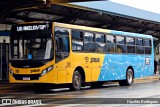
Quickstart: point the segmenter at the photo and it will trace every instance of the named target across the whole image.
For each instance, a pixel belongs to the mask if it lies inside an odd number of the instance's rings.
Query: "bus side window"
[[[96,50],[96,46],[95,41],[94,34],[90,32],[84,32],[84,50],[87,52],[95,52]]]
[[[139,54],[144,54],[144,43],[142,42],[144,42],[142,38],[137,38],[136,41],[136,53]]]
[[[72,29],[72,34],[71,32],[72,38],[72,51],[75,52],[83,52],[84,48],[83,39],[83,32],[78,30]]]
[[[115,37],[116,36],[112,35],[107,34],[106,37],[106,44],[107,52],[110,53],[115,53],[116,45],[115,44],[116,40],[115,42]]]
[[[96,48],[96,52],[99,53],[106,53],[107,52],[106,48],[105,39],[105,35],[103,34],[97,33],[95,34]]]
[[[151,40],[149,39],[145,39],[144,42],[145,50],[145,54],[151,54]]]
[[[55,39],[56,45],[55,43],[56,47],[55,45],[56,58],[56,62],[58,62],[68,57],[69,55],[69,35],[68,37],[69,34],[68,29],[65,28],[55,27]]]
[[[56,42],[54,43],[56,43],[55,48],[56,53],[58,50],[58,42],[56,38]]]
[[[127,51],[128,54],[135,54],[135,38],[133,37],[126,37]]]
[[[117,52],[118,54],[125,53],[127,52],[126,43],[126,38],[122,36],[117,35],[116,38],[117,48]]]

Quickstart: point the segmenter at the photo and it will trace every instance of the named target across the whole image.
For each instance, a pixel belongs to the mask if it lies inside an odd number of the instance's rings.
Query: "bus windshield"
[[[19,33],[12,35],[11,38],[11,60],[39,60],[52,59],[53,57],[53,44],[52,35],[50,34],[43,34],[37,33],[23,34],[25,33],[17,34]]]

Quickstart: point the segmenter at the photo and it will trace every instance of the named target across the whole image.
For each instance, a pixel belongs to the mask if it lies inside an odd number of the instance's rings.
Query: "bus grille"
[[[17,80],[24,80],[22,79],[27,77],[31,79],[29,80],[39,80],[40,74],[35,74],[29,75],[17,74],[13,74],[13,77]]]

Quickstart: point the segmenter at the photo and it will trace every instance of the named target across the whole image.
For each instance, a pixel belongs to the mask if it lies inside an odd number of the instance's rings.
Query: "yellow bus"
[[[87,83],[91,83],[91,87],[98,87],[102,86],[104,82],[109,81],[117,81],[122,86],[128,86],[132,84],[134,78],[139,78],[145,76],[153,75],[154,67],[153,69],[154,59],[153,40],[152,36],[148,35],[139,34],[119,31],[96,28],[83,26],[75,25],[53,22],[33,22],[31,23],[14,25],[11,30],[11,36],[10,40],[11,44],[11,57],[9,65],[9,79],[10,83],[29,83],[38,84],[42,88],[41,84],[50,84],[48,85],[57,84],[67,85],[73,90],[78,90]]]

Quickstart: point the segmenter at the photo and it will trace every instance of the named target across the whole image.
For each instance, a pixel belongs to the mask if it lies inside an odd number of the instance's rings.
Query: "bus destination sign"
[[[48,29],[49,25],[29,25],[25,26],[17,26],[17,30],[18,32],[23,31],[30,31],[39,30],[43,30]]]

